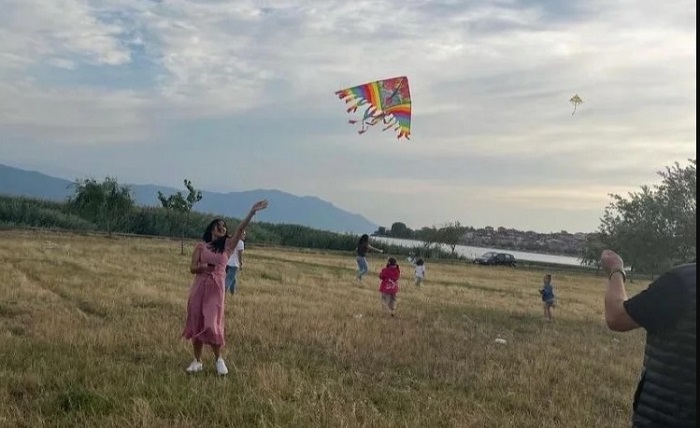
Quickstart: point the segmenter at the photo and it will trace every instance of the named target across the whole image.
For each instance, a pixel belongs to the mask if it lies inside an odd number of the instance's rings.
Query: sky
[[[399,220],[413,229],[457,220],[464,225],[518,228],[522,230],[594,232],[611,193],[625,194],[658,181],[657,171],[696,156],[696,3],[691,0],[482,1],[462,0],[278,0],[0,0],[0,163],[66,178],[115,176],[120,182],[178,187],[186,177],[198,188],[222,192],[273,188],[301,196],[314,195],[386,227]],[[412,101],[411,140],[406,141],[378,126],[359,136],[335,90],[402,74],[409,78]],[[578,94],[583,101],[572,116],[572,95]]]

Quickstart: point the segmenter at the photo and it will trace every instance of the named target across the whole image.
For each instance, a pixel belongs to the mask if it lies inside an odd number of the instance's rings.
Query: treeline
[[[0,195],[0,226],[7,228],[26,227],[80,231],[93,231],[181,238],[184,246],[184,239],[199,239],[209,222],[215,218],[223,218],[231,230],[237,226],[239,219],[194,211],[192,206],[198,201],[196,189],[188,188],[188,193],[196,195],[188,200],[194,203],[187,203],[188,197],[178,192],[174,195],[159,195],[162,207],[135,206],[127,187],[120,186],[114,179],[108,178],[102,184],[91,179],[75,183],[76,194],[64,202],[50,201],[29,198]],[[304,248],[353,252],[356,246],[359,235],[335,233],[292,224],[275,224],[255,221],[247,229],[249,242],[253,244],[273,245]],[[435,249],[410,248],[392,245],[381,245],[387,252],[396,255],[420,254],[425,257],[435,257],[450,258],[451,254]],[[185,180],[186,187],[192,184]]]
[[[611,248],[620,254],[633,273],[659,274],[676,265],[696,261],[696,227],[697,189],[696,160],[692,158],[687,165],[681,166],[678,162],[657,173],[662,179],[660,184],[653,186],[642,186],[638,192],[631,192],[625,197],[615,194],[610,195],[612,200],[605,209],[598,232],[589,236],[582,254],[583,263],[597,267],[602,249]]]

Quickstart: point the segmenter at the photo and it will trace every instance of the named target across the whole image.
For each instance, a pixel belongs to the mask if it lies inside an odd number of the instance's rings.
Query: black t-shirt
[[[671,327],[675,324],[692,302],[688,289],[689,285],[695,288],[696,284],[687,284],[690,277],[695,282],[695,263],[675,268],[661,276],[651,283],[647,289],[624,302],[624,309],[634,321],[649,332],[654,332]],[[692,269],[692,275],[689,275],[686,269]]]
[[[367,243],[362,244],[358,245],[357,251],[357,255],[360,257],[365,257],[367,253],[369,248],[369,244]]]

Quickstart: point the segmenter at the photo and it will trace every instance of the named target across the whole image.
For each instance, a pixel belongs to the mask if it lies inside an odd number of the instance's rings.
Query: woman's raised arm
[[[238,225],[235,232],[227,239],[226,244],[226,251],[230,252],[234,250],[242,235],[244,231],[256,213],[261,210],[266,209],[268,205],[268,200],[262,200],[255,203],[251,208],[248,214]]]

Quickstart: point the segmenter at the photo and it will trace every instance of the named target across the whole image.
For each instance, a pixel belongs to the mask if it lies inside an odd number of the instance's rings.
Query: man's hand
[[[611,250],[606,249],[602,253],[600,263],[601,261],[601,266],[606,275],[610,275],[611,272],[617,269],[624,270],[624,264],[622,259],[618,254]]]

